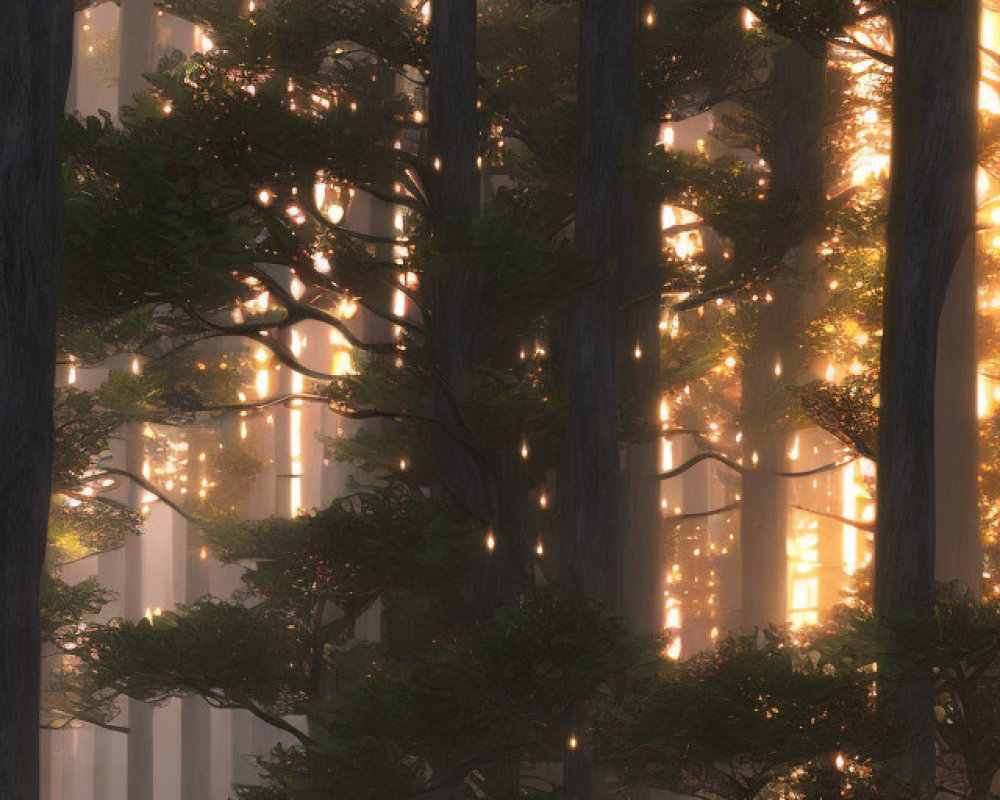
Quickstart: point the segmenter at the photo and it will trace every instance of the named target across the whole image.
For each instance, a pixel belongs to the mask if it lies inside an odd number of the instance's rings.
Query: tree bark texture
[[[878,508],[873,581],[875,613],[922,612],[930,602],[935,569],[936,510],[935,493],[935,378],[939,323],[948,285],[963,247],[974,237],[976,164],[979,4],[974,0],[953,0],[942,4],[903,0],[893,7],[895,47],[892,93],[892,163],[887,241],[880,382],[881,412],[878,436]],[[934,777],[932,691],[929,681],[908,673],[907,665],[889,657],[880,662],[880,674],[886,676],[885,690],[913,744],[894,766],[898,777],[929,790]]]
[[[56,150],[58,124],[62,117],[72,58],[73,17],[71,4],[62,0],[12,0],[4,4],[4,23],[0,38],[0,223],[0,733],[0,800],[35,800],[39,790],[39,735],[40,649],[39,586],[45,548],[50,486],[55,349],[54,340],[60,221],[60,173]]]
[[[663,278],[659,265],[662,237],[659,224],[661,198],[636,195],[632,220],[633,252],[619,260],[618,279],[617,362],[621,413],[627,428],[639,433],[639,438],[625,443],[622,452],[617,555],[618,565],[617,609],[637,633],[651,635],[659,633],[663,624],[662,599],[663,573],[663,530],[658,472],[661,442],[655,434],[659,426],[660,384],[660,332],[658,328]],[[641,130],[636,145],[645,150],[653,149],[656,139],[656,126],[646,125]]]
[[[772,110],[771,138],[766,149],[771,168],[770,181],[775,220],[794,225],[801,235],[800,243],[785,256],[780,275],[771,288],[773,302],[760,308],[754,339],[743,363],[742,385],[743,477],[741,499],[742,628],[785,623],[787,616],[787,540],[788,486],[774,473],[788,470],[788,426],[783,417],[792,400],[786,387],[803,367],[804,359],[800,342],[803,324],[818,280],[817,240],[822,231],[822,209],[825,201],[823,135],[825,120],[826,53],[823,45],[808,45],[792,41],[775,53],[769,82]]]
[[[430,24],[430,74],[428,104],[427,165],[434,226],[438,237],[447,238],[460,234],[463,227],[480,213],[480,185],[477,163],[479,134],[477,109],[476,34],[476,0],[439,0],[433,3]],[[483,276],[470,264],[456,264],[433,278],[433,318],[429,320],[441,384],[437,405],[438,417],[449,431],[462,436],[462,422],[457,407],[468,375],[482,359],[482,313],[485,300]],[[468,512],[488,522],[494,510],[483,466],[449,436],[441,436],[439,446],[445,490]]]
[[[429,323],[441,385],[436,400],[436,414],[447,433],[437,438],[444,490],[460,507],[493,528],[495,549],[487,555],[476,592],[484,614],[504,595],[507,582],[519,583],[527,571],[524,525],[529,501],[524,465],[515,442],[504,452],[476,457],[455,439],[466,439],[477,447],[481,443],[462,417],[461,400],[470,375],[497,353],[487,353],[485,340],[489,303],[487,277],[478,265],[458,262],[432,278],[433,310]],[[427,159],[434,234],[445,242],[460,243],[470,222],[481,213],[481,176],[478,164],[480,131],[477,104],[477,17],[475,0],[436,0],[432,5],[430,25],[431,70],[429,83]]]
[[[637,3],[633,0],[612,3],[582,0],[578,89],[581,145],[574,243],[589,268],[584,287],[572,298],[566,319],[564,365],[568,400],[566,440],[559,483],[562,573],[572,592],[601,599],[613,606],[617,599],[617,532],[619,521],[619,395],[617,377],[617,276],[629,270],[624,263],[633,258],[632,225],[633,197],[621,160],[634,145],[637,113],[635,62]]]
[[[581,0],[578,88],[580,152],[574,244],[588,268],[581,288],[570,301],[564,329],[564,370],[567,394],[566,436],[559,476],[559,508],[561,576],[571,594],[597,598],[612,606],[620,600],[618,588],[619,527],[622,522],[620,502],[620,394],[618,367],[621,353],[618,310],[621,293],[635,289],[633,225],[634,194],[622,160],[636,145],[637,113],[636,43],[638,18],[638,0]],[[605,780],[585,737],[580,735],[579,745],[564,758],[563,795],[568,800],[588,800],[602,796]]]

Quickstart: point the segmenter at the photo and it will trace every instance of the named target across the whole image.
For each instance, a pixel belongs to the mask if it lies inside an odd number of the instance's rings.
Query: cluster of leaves
[[[199,695],[216,706],[246,708],[272,722],[300,707],[305,692],[303,663],[309,652],[297,629],[277,616],[255,607],[207,599],[134,623],[121,618],[89,632],[82,650],[96,684],[118,695],[123,694],[151,703],[162,703],[174,697]]]
[[[330,628],[349,633],[351,622],[378,599],[410,609],[410,613],[438,620],[439,624],[462,617],[461,609],[469,604],[468,581],[481,548],[480,529],[457,512],[426,497],[399,481],[384,487],[365,490],[338,500],[325,509],[290,520],[274,519],[215,527],[206,532],[214,554],[225,562],[253,561],[255,566],[244,574],[245,588],[261,605],[294,619],[303,630],[317,628],[316,615],[328,604],[342,613]],[[324,640],[337,641],[328,631]]]
[[[52,502],[49,518],[47,559],[52,570],[66,562],[121,547],[128,536],[139,534],[140,516],[129,509],[105,503],[75,502]]]
[[[263,225],[255,210],[222,174],[211,154],[192,146],[182,132],[170,130],[172,119],[142,106],[124,118],[124,128],[117,128],[108,116],[83,120],[67,118],[61,140],[64,168],[64,263],[60,312],[66,334],[79,341],[78,327],[86,327],[98,341],[113,333],[135,339],[140,335],[139,324],[149,321],[150,308],[163,304],[211,310],[250,292],[233,280],[231,270],[251,263],[256,255],[248,246]],[[145,317],[121,316],[140,309],[145,310]],[[95,280],[95,264],[100,264],[101,280]],[[99,350],[96,343],[85,351]]]
[[[436,643],[420,661],[400,661],[370,648],[362,650],[363,663],[354,658],[355,675],[342,668],[343,687],[315,706],[308,720],[312,747],[279,748],[276,760],[267,764],[268,788],[241,791],[240,798],[283,798],[297,800],[339,793],[374,800],[400,800],[447,787],[460,788],[473,769],[485,774],[506,764],[557,758],[565,746],[578,705],[635,658],[633,648],[622,623],[594,604],[544,600],[523,602],[501,609],[464,641]],[[335,666],[353,655],[350,651],[333,656]]]
[[[834,435],[856,454],[875,461],[877,453],[878,406],[876,400],[878,393],[878,383],[870,376],[851,376],[841,384],[822,381],[815,381],[798,388],[799,399],[803,412],[814,422]]]
[[[624,778],[648,782],[684,794],[713,799],[751,800],[775,782],[834,762],[836,754],[851,754],[867,759],[875,755],[885,732],[869,697],[872,678],[843,654],[822,661],[820,651],[793,642],[786,633],[769,629],[750,635],[725,637],[714,651],[697,655],[684,662],[659,661],[627,685],[622,699],[603,710],[597,732],[600,751]]]

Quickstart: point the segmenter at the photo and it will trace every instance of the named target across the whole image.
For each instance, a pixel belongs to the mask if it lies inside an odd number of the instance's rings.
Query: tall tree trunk
[[[935,569],[936,519],[934,445],[936,357],[940,316],[949,281],[963,248],[974,237],[977,114],[979,3],[974,0],[955,0],[942,4],[902,0],[893,7],[895,49],[892,94],[893,157],[888,225],[880,384],[881,408],[878,445],[878,507],[873,586],[876,614],[925,611],[930,601]],[[912,666],[895,657],[880,660],[880,674],[888,677],[882,690],[912,744],[893,766],[898,778],[931,792],[934,774],[932,687],[929,677],[912,673]]]
[[[442,243],[460,244],[470,221],[479,215],[481,200],[481,176],[479,166],[479,116],[477,108],[477,17],[475,0],[434,0],[431,7],[427,153],[434,234]],[[495,456],[473,456],[468,449],[456,443],[454,436],[444,435],[437,440],[444,489],[460,507],[494,528],[495,549],[486,561],[477,592],[484,614],[505,594],[505,580],[518,581],[528,569],[526,533],[521,529],[527,512],[528,486],[516,443]],[[477,265],[457,262],[433,278],[433,316],[429,322],[441,384],[436,401],[436,413],[444,428],[460,438],[476,437],[461,418],[461,398],[470,374],[493,355],[485,351],[485,326],[489,302],[486,277]]]
[[[802,240],[786,255],[783,267],[789,274],[781,276],[772,287],[773,302],[761,308],[755,338],[743,366],[743,463],[745,470],[741,495],[742,624],[744,628],[785,623],[787,615],[787,544],[788,486],[774,473],[788,470],[788,428],[781,418],[792,400],[785,387],[802,367],[801,329],[819,274],[816,245],[822,230],[822,209],[825,201],[823,131],[825,122],[826,52],[823,44],[792,41],[775,53],[769,84],[773,109],[771,140],[767,152],[771,167],[771,190],[776,220],[785,220],[798,227]]]
[[[121,0],[119,23],[119,57],[118,102],[119,107],[133,104],[135,95],[145,92],[150,88],[144,74],[151,72],[155,66],[156,11],[152,0]]]
[[[572,298],[566,323],[564,356],[568,402],[566,440],[559,487],[563,578],[575,593],[602,599],[611,605],[616,602],[619,457],[619,392],[616,378],[617,276],[630,269],[625,263],[633,258],[631,217],[634,199],[620,160],[635,143],[636,107],[635,46],[638,3],[633,0],[610,3],[581,0],[579,93],[581,149],[574,244],[589,266],[584,288]]]
[[[775,348],[760,340],[759,332],[752,356],[746,360],[743,370],[742,450],[745,472],[741,487],[740,543],[741,573],[741,626],[744,630],[784,623],[787,617],[787,565],[786,552],[788,503],[785,482],[774,474],[786,468],[786,431],[772,427],[778,423],[769,415],[769,402],[780,400],[781,384],[767,379],[775,361]]]
[[[936,579],[944,582],[956,580],[966,584],[978,598],[982,581],[983,555],[979,533],[978,482],[978,420],[977,407],[976,296],[975,239],[969,236],[950,280],[942,312],[937,344],[938,354],[935,391]]]
[[[434,0],[430,23],[430,74],[428,104],[428,169],[435,236],[445,241],[460,235],[463,227],[480,213],[480,180],[477,165],[479,135],[477,106],[476,39],[476,0]],[[484,303],[483,278],[470,264],[456,263],[434,278],[432,332],[441,385],[437,403],[437,415],[448,430],[463,436],[458,403],[468,376],[482,358],[481,317]],[[493,506],[483,466],[449,436],[441,436],[439,445],[444,487],[462,508],[488,522]]]
[[[663,526],[660,505],[660,482],[657,476],[661,444],[659,435],[660,375],[660,304],[663,279],[659,266],[662,237],[659,224],[660,198],[636,196],[632,219],[633,253],[619,260],[618,280],[617,363],[622,414],[626,427],[637,436],[624,447],[621,468],[617,553],[618,563],[617,609],[637,633],[657,634],[663,626],[662,600]],[[656,139],[656,126],[645,125],[636,144],[645,150],[653,149]]]
[[[581,0],[578,93],[581,144],[574,245],[589,267],[585,285],[571,300],[564,333],[564,364],[568,403],[566,437],[559,477],[559,513],[562,578],[571,593],[600,599],[613,606],[618,600],[618,538],[620,507],[618,344],[618,303],[622,290],[633,290],[630,278],[635,275],[633,240],[633,191],[622,165],[623,156],[636,145],[637,100],[636,51],[638,8],[637,0]],[[566,752],[563,794],[569,800],[581,800],[602,796],[604,773],[596,765],[583,731],[576,731],[577,747]]]
[[[60,222],[60,171],[56,151],[57,128],[63,114],[72,56],[73,14],[69,1],[12,0],[4,5],[4,24],[0,39],[0,233],[0,471],[0,800],[35,800],[39,791],[40,621],[39,586],[44,557],[50,489],[55,348],[54,339]]]

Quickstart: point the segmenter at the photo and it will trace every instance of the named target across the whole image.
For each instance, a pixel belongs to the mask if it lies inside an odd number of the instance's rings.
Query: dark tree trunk
[[[815,248],[822,229],[822,209],[825,201],[823,132],[825,120],[826,53],[824,46],[790,42],[775,54],[769,85],[773,110],[771,138],[767,151],[771,167],[771,201],[775,210],[775,220],[795,225],[801,236],[799,244],[785,256],[787,273],[771,285],[773,303],[761,307],[755,339],[744,363],[742,380],[743,466],[747,470],[742,483],[741,501],[742,625],[746,630],[757,625],[784,624],[787,614],[787,485],[774,473],[787,470],[788,430],[782,417],[792,399],[786,388],[803,366],[803,355],[799,340],[820,270]]]
[[[564,359],[568,397],[566,442],[560,475],[559,496],[563,579],[574,593],[599,598],[612,605],[616,602],[619,457],[619,398],[616,363],[617,292],[616,275],[625,273],[624,262],[633,258],[631,222],[633,207],[632,192],[622,166],[622,158],[634,144],[637,112],[635,62],[637,3],[633,0],[611,3],[581,0],[579,94],[581,148],[574,244],[589,266],[585,287],[571,301],[566,323]]]
[[[578,94],[581,142],[574,244],[588,266],[585,287],[571,299],[564,331],[564,366],[568,402],[564,451],[559,476],[561,575],[570,593],[600,599],[612,606],[618,601],[618,555],[620,515],[619,392],[617,361],[620,355],[618,306],[622,291],[634,290],[633,191],[623,166],[623,157],[636,146],[637,88],[635,57],[638,16],[637,0],[581,0]],[[569,800],[584,800],[602,796],[604,773],[597,766],[583,731],[577,731],[578,744],[565,758],[563,796]]]
[[[489,452],[461,414],[462,397],[470,376],[485,364],[509,366],[517,356],[512,342],[509,354],[487,349],[488,326],[503,323],[490,317],[489,276],[477,265],[456,259],[443,273],[432,277],[432,311],[428,321],[440,383],[436,399],[436,417],[442,422],[442,434],[437,438],[443,489],[462,509],[491,527],[496,548],[485,556],[476,591],[479,613],[487,614],[499,603],[522,590],[529,575],[531,542],[525,529],[531,505],[527,475],[517,442],[498,444],[499,452]],[[475,0],[437,0],[431,6],[427,162],[434,236],[444,249],[461,247],[471,221],[480,214],[482,175],[479,167],[480,123],[477,107],[477,16]],[[478,450],[478,455],[455,440],[460,438]]]
[[[467,219],[478,215],[480,204],[480,177],[477,165],[479,134],[477,103],[476,55],[477,51],[476,0],[440,0],[433,4],[429,30],[431,67],[428,102],[428,157],[435,176],[432,180],[432,200],[434,213],[440,219]],[[440,159],[438,168],[433,167],[436,159]]]
[[[435,235],[444,242],[457,236],[480,211],[480,182],[477,164],[479,134],[478,128],[476,62],[476,0],[439,0],[433,3],[430,24],[430,74],[428,104],[427,166]],[[440,387],[436,411],[444,427],[461,437],[465,435],[458,405],[467,377],[484,356],[481,330],[484,299],[483,277],[471,265],[458,263],[433,279],[433,318],[427,321],[432,330]],[[492,517],[493,505],[484,466],[449,436],[438,437],[444,489],[465,510],[487,523]]]
[[[894,5],[893,154],[888,225],[880,383],[881,411],[878,446],[878,507],[873,586],[876,613],[923,612],[930,602],[935,569],[936,526],[934,445],[935,375],[939,323],[948,283],[963,247],[974,237],[976,165],[979,3],[974,0],[955,0],[942,4],[904,0]],[[883,690],[914,743],[894,765],[898,779],[912,781],[929,792],[934,771],[932,689],[925,676],[909,674],[904,682],[893,681],[908,670],[898,659],[881,659],[879,672],[888,677]]]
[[[618,282],[617,361],[621,411],[625,426],[633,437],[624,448],[620,477],[617,609],[638,634],[658,634],[663,625],[662,596],[663,564],[659,469],[660,348],[659,316],[663,279],[659,264],[662,237],[659,224],[661,198],[636,195],[632,220],[633,252],[619,259]],[[636,144],[643,150],[653,149],[656,139],[656,127],[648,124]]]
[[[72,58],[73,17],[71,4],[62,0],[12,0],[4,4],[3,31],[0,35],[0,221],[0,529],[0,800],[36,800],[39,790],[40,614],[39,585],[44,555],[50,491],[54,365],[55,291],[58,267],[60,173],[56,150],[57,126],[62,117]]]

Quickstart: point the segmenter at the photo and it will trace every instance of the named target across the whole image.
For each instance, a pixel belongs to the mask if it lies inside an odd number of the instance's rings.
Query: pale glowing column
[[[147,90],[149,85],[143,76],[155,68],[156,9],[152,0],[121,0],[119,30],[120,50],[118,88],[118,106],[131,105],[134,96]]]
[[[276,478],[275,493],[275,513],[280,516],[292,516],[301,505],[301,422],[302,418],[301,403],[297,405],[276,408],[274,412],[274,457]],[[281,365],[278,380],[278,393],[282,395],[300,393],[303,385],[303,377],[286,365]],[[282,344],[288,346],[296,356],[301,355],[303,348],[297,331],[284,329],[280,333]]]

